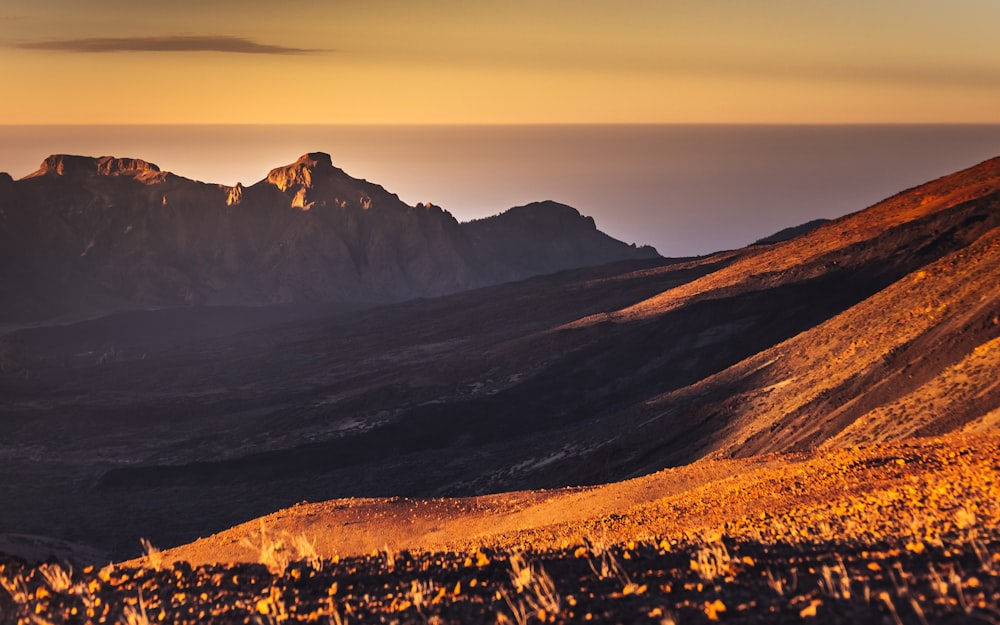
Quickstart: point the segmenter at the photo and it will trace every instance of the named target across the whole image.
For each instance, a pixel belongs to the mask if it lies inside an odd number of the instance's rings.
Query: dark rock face
[[[207,184],[179,177],[139,159],[51,155],[37,171],[21,180],[0,179],[0,321],[25,321],[104,313],[127,308],[233,304],[242,305],[331,301],[375,303],[444,294],[563,269],[657,255],[652,248],[635,249],[598,231],[592,221],[571,208],[551,203],[532,204],[480,222],[461,224],[449,213],[433,205],[409,206],[380,186],[350,177],[332,164],[329,154],[310,153],[290,165],[272,170],[265,179],[248,187]]]
[[[52,155],[45,159],[39,169],[26,178],[45,177],[65,177],[77,179],[92,176],[127,176],[149,183],[162,181],[167,176],[155,165],[139,159],[123,158],[118,158],[107,156],[97,158],[69,155]]]
[[[501,260],[499,269],[506,273],[497,276],[497,280],[513,280],[530,273],[548,273],[576,267],[609,263],[622,259],[622,243],[599,231],[593,219],[582,215],[572,207],[551,201],[545,201],[512,208],[502,214],[464,224],[483,264],[494,258]],[[639,248],[629,247],[631,258],[652,258],[659,256],[653,248],[645,246]]]

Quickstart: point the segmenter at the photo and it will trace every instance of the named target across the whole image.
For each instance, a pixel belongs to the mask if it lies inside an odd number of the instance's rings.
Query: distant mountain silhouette
[[[499,215],[462,224],[472,242],[483,265],[494,263],[502,273],[495,276],[498,281],[513,280],[525,275],[556,272],[561,270],[609,263],[627,258],[654,258],[657,254],[653,248],[632,246],[624,251],[621,242],[599,231],[592,217],[585,217],[572,207],[552,201],[545,201],[512,208]]]
[[[312,302],[378,303],[445,294],[549,272],[628,259],[657,257],[656,250],[625,245],[598,231],[592,221],[569,207],[548,202],[521,207],[494,218],[462,225],[448,212],[432,205],[409,206],[378,185],[350,177],[332,164],[329,154],[311,153],[284,167],[273,169],[266,178],[248,187],[207,184],[179,177],[139,159],[54,155],[45,159],[38,171],[18,181],[0,176],[0,321],[30,321],[62,316],[92,315],[126,309],[199,305],[252,305]]]

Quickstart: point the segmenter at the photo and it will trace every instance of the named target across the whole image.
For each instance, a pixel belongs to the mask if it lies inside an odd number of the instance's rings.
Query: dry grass
[[[952,436],[808,455],[770,457],[731,463],[743,471],[722,472],[702,485],[637,505],[617,504],[619,512],[572,524],[550,524],[507,536],[492,535],[493,545],[440,551],[372,550],[365,555],[336,559],[320,553],[316,541],[258,524],[252,565],[145,567],[120,566],[75,571],[50,565],[35,568],[0,563],[0,609],[13,616],[4,622],[63,622],[74,608],[83,622],[201,622],[210,616],[215,622],[448,623],[496,621],[500,623],[569,622],[801,622],[875,622],[927,624],[963,620],[1000,623],[1000,436]],[[552,505],[581,491],[545,492]],[[667,471],[657,479],[669,480],[677,471]]]
[[[161,570],[163,563],[163,555],[160,549],[152,545],[148,539],[142,537],[141,542],[145,556],[144,555],[147,565],[155,570]]]
[[[524,625],[531,616],[537,617],[540,621],[545,622],[549,615],[559,614],[561,610],[562,600],[551,577],[540,564],[530,563],[524,553],[518,552],[510,555],[509,559],[510,569],[510,580],[516,594],[512,597],[504,588],[500,592],[514,619],[520,625]],[[498,616],[498,622],[506,621],[505,614]]]
[[[314,543],[303,533],[293,534],[286,532],[282,532],[279,538],[270,538],[266,523],[260,519],[259,524],[259,532],[256,536],[244,537],[240,542],[241,546],[248,549],[256,555],[256,561],[264,565],[276,575],[281,575],[292,561],[302,561],[318,571],[323,567],[323,561],[317,553]]]
[[[743,460],[709,460],[620,483],[588,488],[516,493],[452,500],[347,500],[300,505],[267,517],[263,529],[259,520],[165,553],[165,563],[179,558],[195,564],[221,562],[266,562],[273,543],[280,542],[288,560],[310,557],[292,544],[293,536],[308,535],[316,556],[325,559],[383,553],[384,541],[389,540],[397,551],[473,551],[480,546],[510,552],[527,546],[536,550],[559,549],[592,541],[594,566],[614,576],[595,541],[610,545],[658,538],[675,543],[701,536],[718,536],[769,543],[808,543],[842,539],[875,543],[889,536],[917,548],[943,545],[943,535],[975,516],[978,526],[1000,523],[1000,484],[995,467],[1000,460],[1000,433],[919,439],[807,454],[769,455]],[[351,527],[350,531],[330,533],[328,527]],[[368,525],[372,518],[380,519],[377,529]]]

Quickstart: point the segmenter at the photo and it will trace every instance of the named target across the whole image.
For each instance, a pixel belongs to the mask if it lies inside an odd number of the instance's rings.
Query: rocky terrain
[[[120,558],[136,554],[140,536],[170,547],[301,502],[350,497],[441,497],[613,482],[708,458],[737,458],[775,451],[805,451],[994,427],[1000,402],[996,373],[1000,358],[1000,160],[993,160],[908,191],[787,241],[684,260],[653,258],[569,271],[441,297],[360,310],[280,308],[188,308],[130,312],[80,323],[23,330],[0,338],[0,442],[0,497],[10,504],[0,516],[0,533],[41,535],[95,547]],[[305,175],[293,169],[280,183]]]
[[[328,154],[312,152],[289,165],[271,170],[265,179],[246,187],[202,183],[177,176],[139,159],[50,155],[36,172],[20,180],[0,180],[0,323],[27,322],[56,318],[75,319],[124,310],[203,305],[254,306],[283,303],[373,304],[439,295],[565,269],[658,255],[652,248],[628,246],[598,231],[593,221],[569,207],[551,202],[531,204],[473,224],[461,224],[450,214],[433,204],[409,206],[379,185],[351,177],[333,165]]]
[[[21,329],[0,338],[0,551],[4,551],[0,617],[9,621],[317,622],[708,622],[990,622],[999,618],[997,581],[1000,382],[1000,159],[993,159],[784,239],[694,259],[635,258],[510,282],[505,272],[550,264],[576,249],[600,250],[593,237],[563,237],[562,252],[547,250],[544,240],[586,218],[550,202],[461,226],[470,250],[498,260],[493,286],[379,306],[349,301],[266,307],[198,306],[122,312],[81,322]],[[256,193],[281,194],[299,214],[314,212],[340,179],[315,176],[312,157],[230,197],[242,207]],[[113,169],[139,185],[171,177],[137,162],[98,162],[83,178],[99,186]],[[74,163],[56,161],[42,177],[72,177]],[[50,554],[62,562],[60,571],[34,566]]]
[[[84,568],[53,562],[33,567],[16,558],[0,558],[0,623],[391,623],[710,623],[988,623],[1000,616],[999,439],[995,433],[873,445],[835,452],[762,456],[751,460],[705,461],[626,482],[593,488],[520,493],[463,500],[350,500],[298,506],[164,554],[151,545],[142,561]],[[366,534],[383,545],[369,549],[359,538]]]

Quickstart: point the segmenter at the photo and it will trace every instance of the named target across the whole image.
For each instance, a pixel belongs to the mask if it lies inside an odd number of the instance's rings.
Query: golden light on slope
[[[940,546],[954,526],[957,509],[974,510],[980,525],[993,528],[1000,517],[1000,486],[993,466],[1000,453],[1000,439],[995,431],[973,436],[958,434],[805,454],[769,454],[740,460],[707,460],[626,481],[599,486],[510,493],[458,499],[348,499],[298,505],[163,553],[165,563],[181,559],[195,564],[258,561],[261,536],[276,540],[303,535],[322,557],[353,557],[386,550],[411,552],[472,551],[480,547],[512,551],[527,546],[541,551],[579,545],[588,537],[619,545],[630,541],[678,541],[703,533],[768,543],[878,542],[923,543]]]

